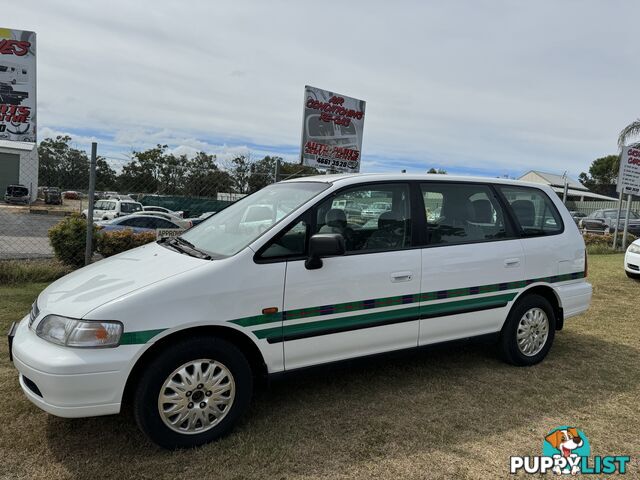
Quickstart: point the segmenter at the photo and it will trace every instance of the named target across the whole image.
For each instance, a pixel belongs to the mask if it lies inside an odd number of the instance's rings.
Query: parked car
[[[365,208],[361,212],[361,216],[364,218],[377,218],[383,213],[390,210],[392,204],[385,202],[376,202]]]
[[[146,211],[142,211],[136,212],[130,215],[143,216],[153,216],[165,219],[185,229],[191,228],[194,225],[190,219],[184,219],[175,215],[167,213],[162,212],[150,211]]]
[[[616,220],[618,213],[617,209],[601,209],[593,212],[580,220],[578,226],[582,229],[583,233],[613,233],[615,229]],[[635,212],[631,211],[629,220],[628,231],[636,236],[640,235],[640,216]],[[626,212],[621,211],[618,226],[619,231],[623,231]]]
[[[188,219],[192,222],[192,226],[198,225],[213,215],[214,215],[218,212],[204,212],[198,217]]]
[[[58,188],[54,187],[46,187],[43,191],[44,200],[46,204],[61,205],[63,204],[62,194]]]
[[[576,211],[571,211],[569,212],[572,217],[577,225],[579,225],[580,220],[585,217],[586,217],[586,214]]]
[[[94,221],[103,220],[109,220],[118,217],[128,215],[135,212],[142,211],[142,205],[138,202],[115,199],[109,199],[105,200],[98,200],[94,205],[93,217]],[[88,208],[82,211],[82,218],[87,218],[88,214]]]
[[[64,199],[78,200],[81,198],[81,194],[79,192],[75,191],[64,191],[62,195]]]
[[[550,186],[500,179],[400,174],[313,176],[272,184],[232,204],[199,226],[174,238],[151,243],[92,264],[52,283],[36,298],[30,313],[10,328],[10,349],[22,389],[29,400],[51,414],[66,417],[85,417],[120,413],[124,398],[130,400],[138,426],[151,440],[165,448],[194,447],[227,434],[249,406],[255,379],[340,360],[482,335],[495,335],[501,356],[512,365],[527,366],[543,361],[566,320],[588,309],[593,289],[587,281],[587,260],[584,241],[567,210]],[[335,200],[384,196],[393,200],[371,228],[352,229],[343,210],[332,206]],[[437,198],[442,214],[434,221],[427,220],[423,198]],[[564,354],[577,359],[583,352],[564,341]],[[243,223],[265,222],[260,229],[243,228]]]
[[[153,215],[145,215],[134,214],[126,216],[120,217],[111,220],[97,222],[98,227],[104,231],[131,230],[137,233],[149,231],[154,231],[163,229],[184,231],[185,227],[159,216]]]
[[[147,212],[158,212],[170,214],[179,217],[183,217],[184,213],[183,211],[173,211],[164,207],[147,205],[149,206],[143,206],[143,210]]]
[[[625,254],[624,265],[625,272],[628,277],[633,279],[640,280],[640,239],[633,242],[627,249]]]
[[[30,196],[29,189],[23,185],[19,184],[13,184],[7,186],[4,199],[6,203],[20,204],[24,204],[28,205],[31,200]]]

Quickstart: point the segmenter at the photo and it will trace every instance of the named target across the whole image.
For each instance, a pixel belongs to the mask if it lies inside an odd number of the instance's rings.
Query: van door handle
[[[504,264],[505,268],[515,267],[520,265],[520,258],[509,258],[504,260]]]
[[[409,271],[402,271],[400,272],[395,272],[391,273],[391,282],[395,283],[400,282],[407,282],[412,280],[413,276],[413,272]]]

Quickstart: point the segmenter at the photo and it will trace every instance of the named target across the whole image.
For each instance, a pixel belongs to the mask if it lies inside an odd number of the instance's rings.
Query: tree
[[[136,151],[133,152],[132,159],[128,164],[124,165],[121,173],[118,177],[118,188],[122,191],[144,193],[158,193],[160,184],[159,179],[160,174],[159,170],[164,160],[164,153],[168,146],[159,144],[155,147],[142,152]]]
[[[626,144],[629,139],[640,136],[640,118],[633,122],[628,125],[620,132],[618,140],[618,145],[620,149]]]
[[[107,161],[104,157],[98,156],[96,159],[96,181],[95,186],[96,190],[113,190],[117,188],[117,175],[115,170],[111,168]]]
[[[45,186],[56,186],[65,189],[85,189],[88,187],[89,169],[89,161],[86,152],[73,148],[68,144],[72,141],[71,137],[58,135],[55,139],[47,138],[42,141],[38,147],[39,165],[39,184]]]
[[[188,196],[211,197],[216,197],[218,192],[231,192],[233,183],[231,176],[225,171],[220,170],[216,163],[216,159],[215,155],[209,155],[204,152],[199,152],[195,157],[187,162],[187,173],[184,179],[184,194]]]
[[[251,164],[250,159],[243,155],[239,155],[231,160],[231,163],[228,169],[230,175],[233,183],[233,190],[237,193],[245,194],[249,192],[249,180],[251,173]]]
[[[619,155],[609,155],[597,159],[593,161],[589,169],[589,173],[582,172],[579,176],[579,180],[585,187],[594,192],[605,195],[612,195],[615,190],[615,184],[617,179],[619,167]]]
[[[429,174],[447,174],[446,170],[439,168],[436,171],[436,169],[432,167],[426,172]]]
[[[301,177],[317,175],[321,175],[323,173],[321,171],[313,167],[302,165],[298,163],[282,162],[280,170],[279,181],[291,178],[297,178]]]

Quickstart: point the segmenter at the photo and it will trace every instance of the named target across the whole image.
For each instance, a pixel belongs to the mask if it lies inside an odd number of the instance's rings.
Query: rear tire
[[[253,386],[252,372],[245,356],[236,346],[225,340],[214,337],[203,337],[184,340],[167,348],[147,365],[134,393],[133,408],[135,419],[140,428],[151,441],[163,448],[172,449],[195,447],[215,440],[229,433],[238,419],[246,410],[250,402]]]
[[[518,366],[528,366],[537,364],[545,358],[553,343],[556,327],[556,319],[554,310],[548,300],[540,295],[531,294],[523,297],[515,304],[508,316],[500,335],[499,346],[503,359],[508,363]]]

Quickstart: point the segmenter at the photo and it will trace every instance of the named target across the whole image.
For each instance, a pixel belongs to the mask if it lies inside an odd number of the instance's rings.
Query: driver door
[[[313,233],[339,233],[345,237],[346,255],[322,259],[322,268],[310,270],[306,268],[304,258],[291,259],[287,261],[285,282],[283,328],[278,338],[284,345],[285,369],[291,369],[365,355],[417,346],[418,334],[419,297],[421,278],[421,249],[414,247],[416,240],[412,225],[410,184],[404,183],[366,184],[340,191],[312,210],[304,227],[297,223],[291,230],[292,234],[306,231],[306,242]],[[390,210],[375,217],[363,216],[361,212],[376,202],[388,203]]]

